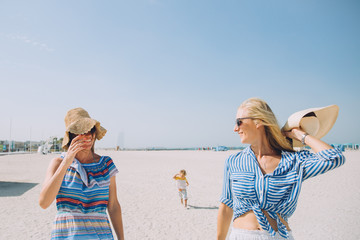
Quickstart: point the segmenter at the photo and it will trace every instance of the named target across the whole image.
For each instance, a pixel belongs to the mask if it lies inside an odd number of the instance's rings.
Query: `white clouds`
[[[54,50],[54,49],[50,47],[45,43],[38,41],[37,41],[26,36],[15,34],[7,34],[6,37],[10,39],[22,41],[23,42],[37,48],[41,50],[44,50],[48,52],[53,52]]]

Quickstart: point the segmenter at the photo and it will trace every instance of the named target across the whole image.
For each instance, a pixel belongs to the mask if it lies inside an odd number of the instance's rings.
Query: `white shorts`
[[[182,199],[187,200],[188,199],[187,196],[187,190],[185,189],[181,189],[181,191],[179,191],[179,197]]]
[[[259,230],[248,230],[236,228],[232,228],[231,234],[230,235],[229,240],[284,240],[286,239],[282,237],[278,234],[280,233],[276,233],[275,237],[272,237],[267,231]],[[294,239],[290,230],[289,232],[289,236],[288,240],[294,240]]]

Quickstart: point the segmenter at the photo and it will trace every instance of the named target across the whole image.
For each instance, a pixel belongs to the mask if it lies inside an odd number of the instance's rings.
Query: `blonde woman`
[[[106,211],[107,209],[118,240],[124,239],[124,237],[121,208],[117,198],[115,175],[118,171],[111,158],[107,156],[100,156],[94,152],[94,145],[96,139],[100,140],[105,134],[106,130],[100,126],[100,122],[90,118],[89,114],[83,108],[76,108],[68,111],[65,117],[66,132],[64,137],[63,148],[68,150],[60,157],[54,158],[50,163],[40,195],[39,200],[40,206],[45,209],[56,199],[56,203],[58,211],[54,222],[51,239],[114,239]]]
[[[284,134],[289,138],[300,141],[309,146],[314,153],[307,151],[295,152],[280,130],[276,118],[267,103],[257,98],[252,98],[243,102],[238,109],[236,117],[236,124],[233,131],[238,133],[241,139],[241,143],[250,145],[242,151],[229,157],[225,162],[223,187],[218,214],[217,231],[217,239],[222,240],[226,238],[231,221],[233,216],[233,227],[229,239],[236,240],[293,239],[287,219],[294,213],[301,188],[302,181],[326,172],[342,165],[345,159],[341,151],[310,135],[299,128],[294,128]]]

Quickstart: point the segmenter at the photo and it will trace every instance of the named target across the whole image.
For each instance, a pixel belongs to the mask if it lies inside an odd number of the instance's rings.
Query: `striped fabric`
[[[115,175],[118,171],[111,158],[106,156],[102,156],[98,163],[81,164],[76,158],[69,168],[68,168],[59,191],[56,197],[56,201],[58,213],[55,218],[51,239],[113,239],[113,237],[106,211],[108,202],[109,192],[110,178]],[[61,157],[65,158],[65,152]]]
[[[280,220],[277,213],[286,221],[295,211],[303,180],[305,180],[341,166],[345,162],[345,158],[339,149],[324,150],[315,154],[308,151],[292,152],[283,151],[281,155],[281,159],[279,164],[273,173],[263,175],[254,154],[250,146],[239,153],[232,155],[226,160],[224,170],[224,177],[222,194],[220,201],[233,209],[234,215],[234,220],[238,217],[251,210],[255,213],[257,219],[262,228],[267,231],[273,236],[277,233],[270,225],[262,210],[266,210],[272,218],[277,221],[278,230],[280,235],[285,238],[289,237],[286,227]]]

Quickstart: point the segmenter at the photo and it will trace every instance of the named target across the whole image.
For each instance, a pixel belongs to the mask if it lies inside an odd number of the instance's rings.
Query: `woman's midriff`
[[[262,230],[262,229],[256,218],[254,211],[250,211],[240,216],[234,220],[233,225],[234,228],[237,228],[249,230]],[[278,230],[276,220],[270,217],[268,213],[266,211],[262,210],[262,211],[268,220],[272,228],[276,231]],[[278,216],[280,220],[286,227],[289,232],[290,230],[290,229],[287,222],[278,214]]]

